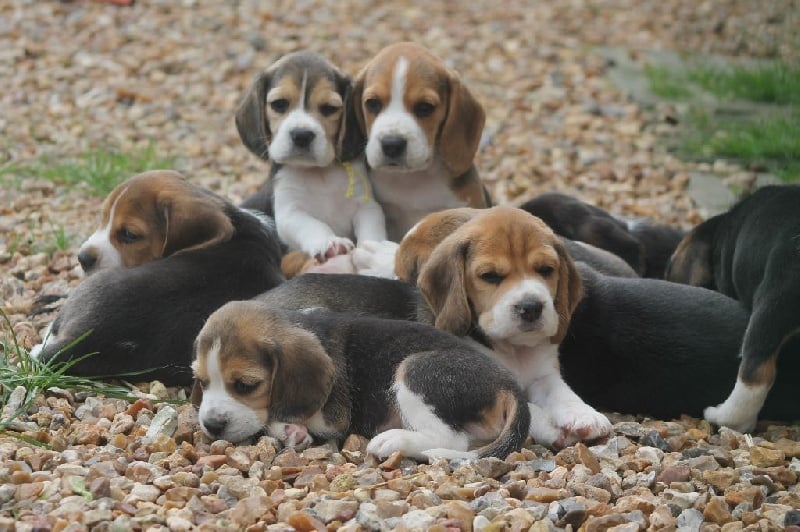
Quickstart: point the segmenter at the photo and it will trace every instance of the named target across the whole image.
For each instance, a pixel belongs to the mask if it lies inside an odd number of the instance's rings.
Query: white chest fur
[[[459,199],[448,185],[450,178],[442,162],[436,161],[426,169],[412,172],[393,171],[385,169],[372,169],[371,178],[377,200],[382,206],[386,216],[387,232],[390,240],[399,242],[407,231],[427,215],[441,210],[466,206],[466,202]]]

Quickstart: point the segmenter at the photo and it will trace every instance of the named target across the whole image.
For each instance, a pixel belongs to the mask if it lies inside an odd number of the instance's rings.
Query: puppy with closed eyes
[[[299,250],[320,262],[348,252],[354,247],[354,241],[387,239],[383,210],[375,200],[363,158],[364,137],[353,118],[351,107],[352,82],[348,76],[318,54],[304,51],[285,55],[257,77],[236,111],[236,124],[241,139],[247,148],[260,158],[271,161],[270,177],[266,186],[253,197],[244,201],[242,206],[258,209],[274,216],[279,236],[292,250]]]
[[[529,414],[524,395],[508,371],[464,341],[426,325],[405,321],[358,317],[315,310],[298,312],[274,309],[259,301],[230,302],[211,315],[197,337],[194,372],[200,391],[193,400],[198,401],[201,429],[212,438],[239,442],[269,427],[270,432],[286,440],[304,427],[316,438],[341,438],[353,432],[372,438],[366,450],[382,458],[398,451],[413,458],[503,456],[520,448],[528,434]],[[469,451],[477,442],[488,442],[482,447]],[[286,431],[286,423],[298,424]]]

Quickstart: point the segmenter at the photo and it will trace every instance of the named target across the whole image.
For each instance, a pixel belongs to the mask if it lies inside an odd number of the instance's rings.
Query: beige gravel
[[[198,182],[236,200],[253,191],[266,176],[266,167],[239,144],[231,111],[254,75],[282,54],[304,47],[321,52],[352,73],[382,47],[397,40],[415,40],[429,47],[459,71],[487,109],[485,137],[475,162],[498,202],[522,201],[541,191],[571,191],[616,213],[688,226],[704,217],[684,192],[692,165],[675,159],[659,144],[657,133],[669,130],[669,108],[645,109],[628,100],[605,79],[606,61],[591,51],[595,45],[626,45],[633,57],[647,48],[797,59],[800,2],[793,0],[746,1],[642,0],[510,2],[226,1],[140,0],[130,9],[89,1],[8,0],[0,4],[0,165],[66,158],[100,146],[127,151],[153,144],[160,153],[177,158],[177,167]],[[160,402],[186,392],[145,385],[153,398],[134,405],[58,392],[40,398],[22,422],[31,423],[29,436],[50,443],[50,451],[0,436],[0,529],[34,530],[217,529],[346,529],[533,529],[635,530],[685,527],[707,530],[779,530],[800,505],[798,427],[771,427],[752,438],[726,431],[715,433],[697,420],[635,422],[617,418],[616,436],[602,446],[575,446],[555,455],[535,445],[500,462],[416,464],[396,457],[380,465],[363,458],[363,441],[350,439],[342,450],[329,446],[279,454],[274,442],[265,439],[249,447],[207,442],[197,434],[192,408]],[[0,300],[24,346],[34,345],[53,313],[38,313],[40,297],[64,295],[79,279],[75,250],[92,228],[101,198],[23,173],[0,177]],[[53,232],[62,226],[71,239],[67,251],[53,251]],[[719,162],[725,172],[742,171]]]

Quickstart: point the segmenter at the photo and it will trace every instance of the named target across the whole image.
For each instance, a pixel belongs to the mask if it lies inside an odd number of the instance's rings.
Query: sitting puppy
[[[671,255],[684,235],[682,231],[666,226],[649,223],[643,220],[625,220],[617,218],[600,208],[586,203],[574,197],[558,193],[545,193],[522,204],[520,208],[540,218],[553,229],[555,233],[564,237],[587,243],[611,252],[625,260],[639,276],[658,278],[663,278],[666,265]]]
[[[704,417],[711,422],[741,431],[754,429],[759,412],[775,379],[778,355],[799,357],[798,336],[800,324],[800,186],[772,186],[760,189],[725,213],[711,218],[694,228],[680,244],[672,258],[667,275],[669,280],[715,289],[740,301],[751,313],[741,348],[742,361],[733,391],[723,403],[706,409]]]
[[[501,456],[519,449],[526,438],[530,419],[524,396],[508,371],[463,341],[431,327],[411,322],[356,317],[319,311],[297,312],[273,309],[258,301],[239,301],[226,304],[211,315],[197,337],[194,373],[202,391],[199,413],[201,427],[211,438],[239,442],[263,430],[269,424],[271,433],[285,439],[301,428],[296,426],[287,432],[285,422],[302,424],[318,438],[342,438],[352,432],[373,438],[366,450],[382,458],[400,450],[407,457]],[[490,442],[472,453],[466,451],[478,441]]]
[[[321,263],[335,256],[348,253],[354,246],[353,240],[386,240],[384,212],[374,199],[362,157],[364,140],[356,123],[346,117],[350,114],[352,85],[351,79],[319,55],[308,52],[296,52],[283,57],[258,76],[236,111],[236,125],[242,141],[255,155],[272,161],[269,181],[264,189],[243,203],[244,207],[255,208],[274,215],[279,237],[293,250],[300,250]]]
[[[44,362],[58,356],[58,360],[73,360],[87,354],[97,353],[71,366],[70,373],[91,376],[112,376],[131,373],[170,384],[188,384],[191,380],[190,366],[193,341],[208,315],[227,301],[251,297],[280,284],[280,245],[272,225],[210,192],[190,184],[176,171],[154,171],[135,176],[117,187],[105,200],[100,228],[81,248],[81,264],[90,275],[70,293],[43,344],[36,347],[32,353]],[[74,341],[86,333],[90,334],[74,345]]]
[[[448,69],[443,62],[421,46],[406,42],[391,45],[383,49],[360,71],[354,82],[353,105],[357,122],[367,138],[366,153],[376,197],[386,213],[388,238],[397,243],[413,225],[426,215],[444,209],[462,206],[481,208],[491,206],[490,198],[473,165],[485,120],[483,108],[455,73]]]
[[[607,435],[612,430],[608,419],[588,405],[563,381],[559,370],[558,347],[566,336],[571,316],[582,295],[581,279],[563,244],[541,220],[519,209],[508,207],[494,207],[469,220],[443,239],[419,270],[418,285],[434,313],[436,327],[460,336],[468,334],[490,348],[489,352],[510,369],[527,392],[529,401],[550,417],[544,422],[533,419],[531,435],[540,442],[562,445],[578,439],[593,439]]]

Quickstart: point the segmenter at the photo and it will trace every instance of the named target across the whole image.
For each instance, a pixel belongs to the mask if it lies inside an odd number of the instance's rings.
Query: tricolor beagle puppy
[[[729,397],[717,406],[706,408],[705,413],[706,420],[741,431],[754,429],[759,412],[775,380],[779,355],[794,361],[800,360],[800,186],[765,186],[742,201],[727,212],[711,218],[700,224],[681,242],[672,258],[667,275],[669,280],[715,289],[740,301],[751,313],[741,348],[742,360],[735,386]]]
[[[492,203],[473,165],[485,120],[484,110],[457,75],[427,49],[414,43],[405,42],[388,46],[379,52],[359,73],[354,81],[353,106],[358,124],[367,137],[366,156],[376,197],[386,213],[388,238],[397,243],[413,225],[426,215],[444,209],[463,206],[482,208]]]
[[[526,391],[530,402],[549,417],[543,422],[539,416],[533,416],[531,435],[540,442],[559,445],[580,439],[594,439],[607,435],[612,429],[607,418],[585,403],[561,378],[557,349],[567,333],[571,316],[582,295],[581,279],[563,243],[541,220],[519,209],[511,207],[493,207],[470,219],[447,236],[436,246],[419,269],[417,284],[431,307],[436,327],[460,336],[470,335],[489,347],[488,351],[509,368]]]
[[[318,54],[304,51],[289,54],[278,60],[257,77],[236,111],[236,124],[241,139],[247,148],[260,158],[271,161],[270,177],[266,186],[253,197],[244,201],[243,206],[274,214],[279,237],[293,250],[299,250],[321,262],[338,255],[348,253],[354,246],[354,241],[368,240],[381,241],[386,239],[386,227],[383,211],[375,200],[363,160],[364,138],[353,117],[351,97],[352,79]]]
[[[408,457],[502,456],[519,449],[528,435],[529,414],[524,395],[509,372],[464,341],[420,323],[359,317],[316,310],[297,312],[275,309],[259,301],[229,302],[211,315],[197,337],[194,373],[202,391],[199,414],[202,430],[212,438],[239,442],[269,427],[269,432],[282,439],[297,438],[296,431],[306,426],[311,435],[325,439],[342,438],[352,432],[372,438],[366,451],[381,457],[400,451]],[[478,441],[486,444],[470,452]]]
[[[558,193],[544,193],[522,204],[520,208],[540,218],[551,227],[556,234],[610,251],[625,260],[639,276],[662,279],[668,261],[684,234],[681,230],[664,225],[655,224],[644,220],[629,220],[615,217],[603,209],[584,202],[572,196]]]
[[[96,353],[69,368],[71,373],[94,376],[111,376],[134,372],[149,379],[158,379],[170,384],[188,384],[191,380],[192,342],[209,314],[225,302],[254,296],[280,283],[280,244],[272,224],[212,193],[189,183],[181,174],[171,171],[152,171],[133,177],[120,185],[105,199],[100,227],[81,248],[81,265],[91,274],[70,293],[45,339],[33,352],[40,360],[47,361],[58,355],[60,361]],[[86,332],[86,337],[75,345],[74,341]]]

